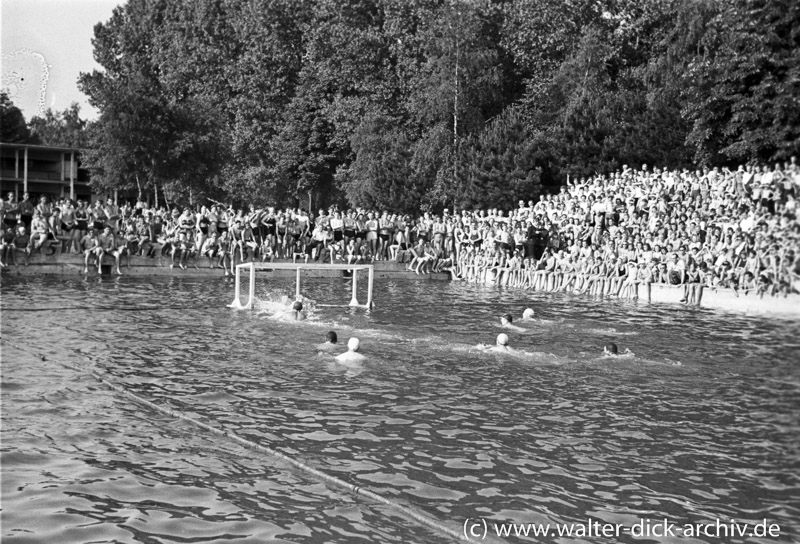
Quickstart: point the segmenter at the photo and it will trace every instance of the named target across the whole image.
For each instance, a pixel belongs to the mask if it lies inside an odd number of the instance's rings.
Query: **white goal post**
[[[301,270],[345,270],[352,271],[352,296],[349,306],[354,307],[363,307],[369,309],[373,307],[373,291],[374,269],[373,265],[341,264],[311,264],[277,263],[249,263],[237,264],[235,278],[235,299],[228,307],[236,309],[252,309],[255,298],[255,269],[278,270],[296,270],[296,295],[300,296],[301,284]],[[357,282],[359,270],[368,270],[368,280],[367,301],[365,305],[359,304],[357,298]],[[243,270],[249,271],[249,295],[246,304],[241,303],[241,274]]]

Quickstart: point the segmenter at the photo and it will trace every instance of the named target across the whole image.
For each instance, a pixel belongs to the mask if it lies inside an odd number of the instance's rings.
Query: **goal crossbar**
[[[345,270],[353,272],[352,281],[352,296],[349,306],[371,308],[373,307],[373,291],[374,265],[342,264],[258,263],[251,263],[236,264],[235,281],[235,299],[228,307],[239,309],[252,309],[255,298],[255,273],[256,269],[267,270],[296,270],[296,296],[300,296],[301,284],[301,270]],[[367,303],[363,305],[359,304],[357,298],[357,279],[359,270],[368,270],[368,278]],[[246,304],[241,303],[241,276],[243,271],[249,272],[249,295]]]

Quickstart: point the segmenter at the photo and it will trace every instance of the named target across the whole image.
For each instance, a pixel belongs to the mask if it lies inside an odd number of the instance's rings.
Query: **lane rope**
[[[221,429],[189,416],[178,410],[158,404],[129,391],[121,385],[104,377],[94,370],[62,361],[56,360],[60,365],[75,371],[89,374],[99,382],[135,402],[162,414],[184,421],[218,436],[227,438],[248,449],[260,452],[281,460],[302,472],[309,474],[327,483],[345,490],[353,494],[365,497],[390,507],[422,525],[441,534],[459,541],[467,540],[465,535],[411,508],[398,503],[361,486],[357,486],[308,465],[274,449],[241,437],[232,432]],[[49,360],[45,355],[33,353],[18,346],[14,347],[43,360]]]

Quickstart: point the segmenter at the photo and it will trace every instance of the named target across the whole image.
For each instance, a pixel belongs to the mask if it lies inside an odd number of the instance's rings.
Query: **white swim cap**
[[[530,318],[534,316],[534,310],[530,308],[526,308],[523,313],[523,318],[528,319],[526,318]]]
[[[349,339],[348,344],[348,349],[351,351],[358,351],[360,344],[359,338],[353,337]]]
[[[502,346],[506,346],[508,343],[509,339],[507,335],[503,333],[502,333],[497,336],[497,344]]]

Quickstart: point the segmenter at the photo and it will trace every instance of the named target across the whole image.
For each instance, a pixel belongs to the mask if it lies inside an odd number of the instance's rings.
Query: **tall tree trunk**
[[[455,190],[459,185],[457,171],[458,165],[458,128],[459,106],[459,77],[460,59],[459,24],[460,12],[456,10],[455,35],[455,59],[454,82],[454,100],[453,123],[453,186]],[[456,204],[456,193],[459,191],[453,190],[453,207],[455,212]]]
[[[135,176],[135,177],[137,184],[137,190],[138,190],[137,194],[137,198],[140,202],[142,199],[142,187],[139,179],[138,172]]]

